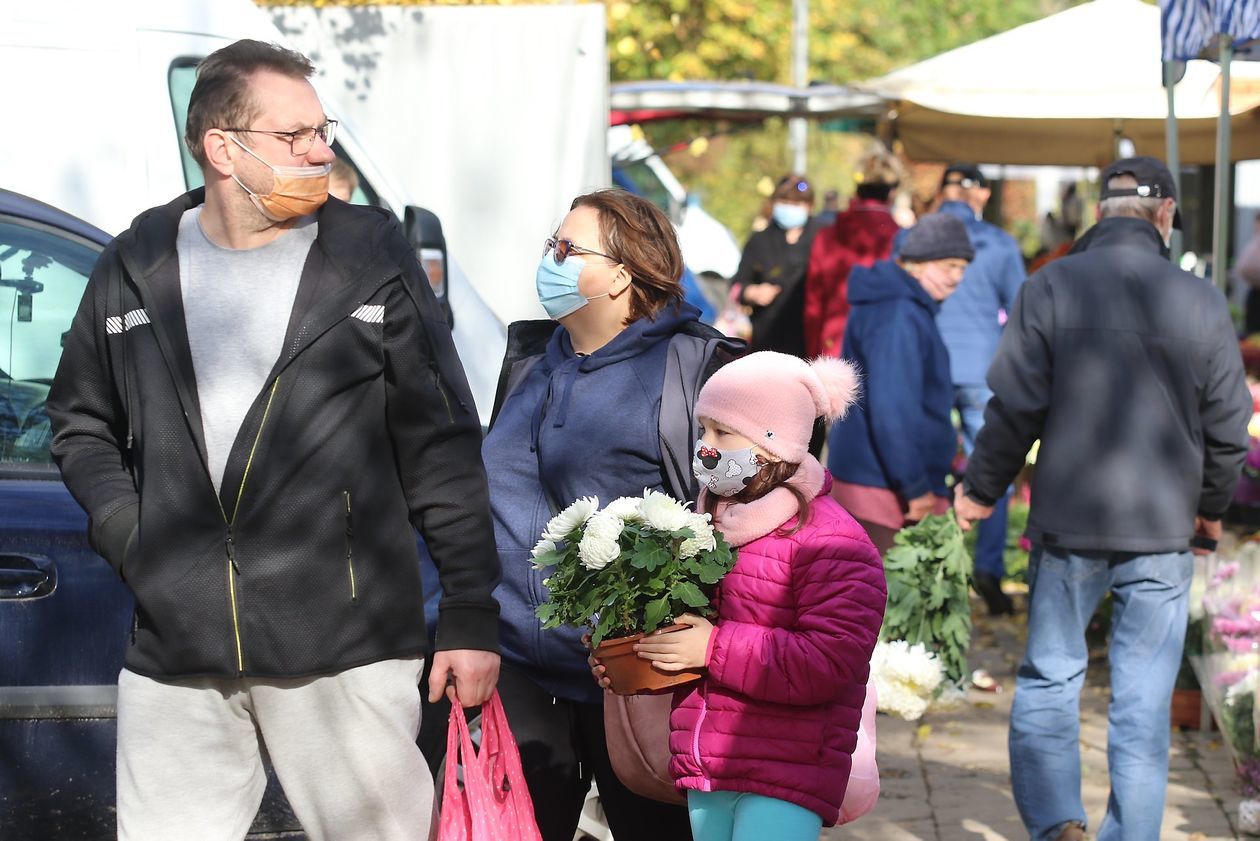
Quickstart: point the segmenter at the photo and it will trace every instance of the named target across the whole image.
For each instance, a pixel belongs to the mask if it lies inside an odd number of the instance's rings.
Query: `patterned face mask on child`
[[[697,442],[692,465],[693,472],[703,488],[714,494],[724,497],[734,496],[743,490],[765,466],[758,461],[753,447],[736,450],[724,450],[710,447],[701,442]]]

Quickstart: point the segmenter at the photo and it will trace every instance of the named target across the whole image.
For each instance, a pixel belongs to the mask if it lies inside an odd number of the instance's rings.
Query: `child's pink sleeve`
[[[867,683],[870,659],[881,625],[887,598],[882,562],[870,542],[843,536],[829,536],[815,546],[799,547],[800,555],[793,562],[792,585],[797,606],[797,619],[793,630],[724,619],[711,636],[708,667],[710,680],[751,697],[769,702],[805,706],[829,702],[848,685]]]

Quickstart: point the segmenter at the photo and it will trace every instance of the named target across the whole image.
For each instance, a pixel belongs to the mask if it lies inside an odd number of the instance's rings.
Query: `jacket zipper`
[[[435,359],[430,366],[434,376],[434,380],[435,388],[442,397],[448,418],[448,423],[454,423],[453,411],[449,399],[443,387],[440,371]]]
[[[700,752],[700,736],[703,723],[707,715],[707,695],[702,687],[698,693],[701,704],[700,711],[692,734],[692,755],[698,770],[707,782],[708,778]]]
[[[357,602],[357,590],[353,556],[353,531],[351,497],[349,490],[344,490],[343,494],[345,505],[345,549],[350,588],[351,602]]]
[[[240,628],[239,612],[235,582],[241,571],[237,562],[234,538],[234,527],[250,471],[269,413],[279,382],[278,376],[273,383],[259,428],[249,454],[238,492],[233,512],[230,519],[219,500],[219,508],[226,525],[225,547],[227,558],[227,575],[231,608],[233,633],[237,659],[238,674],[244,672],[243,647]]]

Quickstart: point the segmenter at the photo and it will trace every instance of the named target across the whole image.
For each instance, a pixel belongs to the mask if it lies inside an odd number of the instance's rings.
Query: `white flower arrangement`
[[[871,673],[876,689],[878,710],[908,720],[918,720],[926,712],[944,678],[944,672],[940,659],[921,643],[911,645],[903,640],[877,643],[871,661]]]
[[[607,636],[653,631],[684,612],[707,614],[713,587],[734,565],[734,553],[714,529],[708,514],[696,514],[672,497],[646,489],[642,497],[619,497],[600,511],[597,497],[582,497],[550,520],[531,554],[536,569],[554,568],[546,580],[550,598],[536,612],[546,629],[564,624],[591,626],[595,646]]]

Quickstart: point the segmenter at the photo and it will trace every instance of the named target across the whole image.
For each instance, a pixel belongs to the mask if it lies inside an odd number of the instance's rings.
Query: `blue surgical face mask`
[[[576,311],[586,305],[590,300],[607,297],[609,293],[588,298],[582,295],[579,289],[578,281],[585,264],[580,257],[570,254],[560,266],[555,263],[552,252],[549,251],[542,256],[536,275],[536,287],[539,300],[547,313],[553,320],[558,320]]]
[[[773,205],[772,216],[775,222],[781,227],[788,230],[801,227],[806,223],[809,217],[809,209],[801,205],[785,202],[778,202]]]

